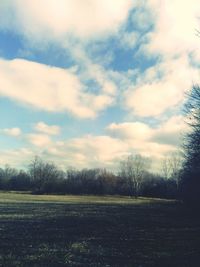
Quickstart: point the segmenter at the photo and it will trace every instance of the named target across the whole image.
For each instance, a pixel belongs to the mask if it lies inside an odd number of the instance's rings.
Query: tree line
[[[149,160],[139,155],[131,155],[120,162],[119,170],[117,174],[107,170],[99,168],[78,170],[71,168],[65,171],[58,168],[54,163],[45,161],[38,157],[33,158],[26,171],[14,169],[7,165],[3,168],[0,168],[0,190],[26,191],[30,191],[35,194],[81,194],[104,195],[123,195],[135,197],[140,196],[166,198],[176,198],[178,195],[178,190],[176,181],[173,177],[167,178],[161,175],[157,175],[149,172]]]

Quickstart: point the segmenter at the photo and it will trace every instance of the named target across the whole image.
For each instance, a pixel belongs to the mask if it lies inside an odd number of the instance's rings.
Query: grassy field
[[[148,266],[157,267],[200,267],[200,219],[183,210],[181,204],[174,201],[147,199],[140,199],[136,200],[124,197],[66,196],[45,196],[14,193],[0,193],[0,266],[26,267],[33,266],[52,267],[63,266],[78,266],[82,267],[97,266],[144,267]]]

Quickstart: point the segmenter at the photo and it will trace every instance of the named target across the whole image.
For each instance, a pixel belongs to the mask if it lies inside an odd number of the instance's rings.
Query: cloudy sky
[[[30,159],[37,154],[48,160],[52,160],[64,168],[68,166],[75,166],[79,168],[104,166],[113,169],[118,160],[131,153],[138,153],[158,161],[178,148],[185,127],[182,111],[185,91],[200,81],[200,39],[197,33],[200,28],[200,9],[199,0],[53,0],[0,0],[0,143],[0,165],[8,163],[14,166],[25,166]]]

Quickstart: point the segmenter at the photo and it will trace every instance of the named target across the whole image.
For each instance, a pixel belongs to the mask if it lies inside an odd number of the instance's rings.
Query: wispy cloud
[[[47,134],[31,133],[24,135],[24,137],[27,143],[27,149],[9,150],[3,152],[2,161],[8,159],[8,156],[12,163],[16,154],[23,159],[25,158],[25,154],[28,154],[24,162],[30,161],[34,154],[39,155],[55,162],[64,169],[70,166],[73,166],[77,168],[94,167],[104,167],[117,170],[120,160],[127,155],[140,153],[138,154],[151,158],[156,166],[161,161],[163,157],[178,149],[180,141],[181,133],[187,132],[187,129],[182,116],[175,116],[167,120],[157,127],[153,127],[145,123],[136,121],[134,122],[112,123],[106,127],[106,133],[103,135],[83,135],[77,138],[61,139],[61,138],[54,140]]]
[[[34,125],[34,129],[39,132],[49,135],[59,135],[61,130],[59,126],[55,125],[47,125],[46,123],[42,122],[38,122],[38,123]]]
[[[15,128],[10,128],[0,129],[0,133],[10,136],[17,137],[21,135],[22,133],[21,129],[17,127],[13,127]]]
[[[190,89],[195,81],[199,81],[199,76],[200,72],[198,68],[190,64],[188,56],[184,56],[177,58],[163,61],[148,69],[143,73],[141,73],[140,77],[136,85],[132,86],[126,91],[125,96],[125,103],[128,109],[138,115],[144,117],[158,116],[170,109],[172,109],[178,105],[182,104],[185,97],[185,92]]]
[[[37,147],[45,148],[49,146],[50,144],[51,146],[51,140],[49,136],[44,134],[28,134],[27,137],[28,141],[33,145]]]

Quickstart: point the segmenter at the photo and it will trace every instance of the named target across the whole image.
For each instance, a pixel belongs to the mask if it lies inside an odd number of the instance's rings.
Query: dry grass
[[[148,266],[157,267],[199,267],[200,257],[200,219],[184,211],[179,203],[171,201],[148,199],[134,199],[123,197],[69,196],[50,196],[12,193],[0,193],[0,266],[7,267],[11,266],[16,267],[39,266],[43,267],[72,266],[78,266],[82,267],[97,266],[144,267]]]

